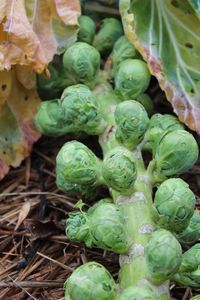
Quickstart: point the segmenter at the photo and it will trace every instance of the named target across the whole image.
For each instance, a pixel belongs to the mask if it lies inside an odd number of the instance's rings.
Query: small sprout
[[[88,134],[99,134],[103,132],[105,127],[105,122],[99,112],[98,105],[96,98],[87,86],[82,84],[78,84],[66,88],[63,92],[61,99],[61,104],[62,110],[65,120],[66,125],[68,129],[68,132],[84,132]]]
[[[116,40],[123,34],[123,30],[122,25],[120,21],[114,18],[106,18],[102,20],[101,26],[99,30],[94,39],[93,45],[100,53],[104,54],[111,51]]]
[[[169,230],[173,232],[179,232],[183,230],[187,227],[194,212],[196,201],[195,196],[191,190],[186,182],[181,179],[177,178],[173,178],[165,181],[161,184],[157,191],[155,195],[154,203],[153,208],[154,206],[154,215],[156,223],[161,227]]]
[[[155,152],[155,158],[157,173],[164,176],[170,176],[180,174],[184,172],[193,166],[197,160],[199,152],[197,143],[192,134],[184,130],[177,130],[172,132],[166,132],[162,137],[159,142]]]
[[[68,74],[70,81],[71,79],[71,84],[82,83],[84,83],[88,85],[92,85],[94,81],[96,75],[99,70],[100,66],[100,55],[97,49],[96,49],[92,46],[86,43],[81,42],[77,42],[68,48],[64,54],[63,58],[63,62],[65,70]]]
[[[138,53],[134,45],[129,41],[125,35],[123,35],[116,41],[113,47],[112,57],[113,67],[113,73],[114,75],[117,71],[120,63],[125,60],[128,59],[136,58],[138,55]]]
[[[57,183],[58,187],[62,187],[62,183],[65,188],[65,181],[71,187],[77,187],[83,185],[94,185],[100,178],[100,163],[98,159],[88,147],[81,143],[76,141],[72,141],[64,144],[60,150],[57,156],[56,161],[56,169]]]
[[[120,209],[114,204],[110,203],[107,199],[103,199],[92,207],[86,212],[70,213],[68,220],[67,218],[66,234],[70,239],[80,241],[84,241],[88,247],[96,246],[100,248],[118,253],[126,253],[129,247],[126,229],[124,216]]]
[[[178,118],[172,115],[167,114],[163,115],[158,113],[152,116],[150,120],[149,127],[147,133],[149,143],[150,141],[151,147],[152,148],[154,152],[160,140],[164,133],[165,134],[167,132],[184,129],[183,125],[179,122]]]
[[[77,268],[67,280],[64,285],[66,300],[69,295],[70,300],[115,300],[117,287],[110,273],[101,265],[95,262],[89,262]]]
[[[115,150],[111,150],[105,157],[103,161],[102,170],[102,174],[105,181],[107,185],[115,190],[124,194],[130,193],[132,190],[136,179],[137,173],[136,167],[133,159],[131,153],[127,149],[118,147],[113,149]]]
[[[143,286],[134,286],[126,288],[122,293],[119,298],[119,300],[154,300],[156,299],[156,296],[150,287],[145,285]]]
[[[78,38],[77,38],[79,42],[84,42],[90,44],[92,44],[95,34],[95,32],[96,28],[95,23],[90,17],[85,15],[81,15],[79,18],[79,25]]]
[[[200,237],[200,214],[196,212],[193,215],[187,228],[183,231],[177,235],[177,239],[178,239],[180,243],[185,244],[192,244],[197,241]]]
[[[182,250],[180,245],[176,239],[169,231],[162,229],[156,231],[152,234],[151,238],[145,248],[145,256],[147,264],[149,274],[149,278],[154,284],[158,285],[171,278],[178,270],[180,266],[182,257]]]
[[[120,96],[125,100],[134,99],[140,94],[145,92],[149,85],[151,76],[146,63],[144,61],[137,59],[127,59],[120,63],[118,71],[115,76],[115,90],[116,94]]]
[[[147,129],[148,128],[149,120],[147,113],[142,105],[136,101],[132,100],[128,100],[130,101],[125,101],[117,105],[115,113],[115,119],[117,126],[116,135],[116,139],[125,146],[131,150],[135,148],[142,140]]]
[[[50,136],[59,136],[63,135],[67,133],[67,129],[65,126],[65,120],[61,106],[60,100],[48,100],[50,101],[45,101],[41,102],[34,118],[34,122],[35,126],[38,130],[40,132],[45,135]]]
[[[149,117],[153,115],[154,111],[154,104],[152,100],[148,94],[144,93],[142,94],[141,94],[135,97],[135,100],[141,104],[145,109]]]
[[[193,288],[199,288],[200,286],[200,244],[195,244],[197,245],[192,246],[189,250],[184,253],[182,257],[182,262],[178,273],[174,276],[174,280],[179,284],[183,286],[189,286]]]

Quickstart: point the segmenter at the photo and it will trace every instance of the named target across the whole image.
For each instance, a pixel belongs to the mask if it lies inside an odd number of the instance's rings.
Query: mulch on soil
[[[69,241],[64,233],[66,214],[74,209],[74,205],[78,199],[69,198],[58,190],[55,183],[55,158],[57,153],[66,140],[66,138],[43,138],[34,146],[32,154],[18,169],[12,169],[0,185],[0,299],[7,300],[38,299],[36,300],[48,299],[49,300],[64,299],[63,284],[67,278],[76,267],[87,261],[96,261],[103,264],[113,275],[116,280],[119,267],[118,262],[118,255],[97,249],[88,249],[82,244]],[[200,167],[197,164],[192,171],[183,176],[189,183],[192,189],[196,193],[199,206]],[[189,288],[180,288],[173,284],[171,286],[171,293],[175,299],[187,300],[197,293]]]

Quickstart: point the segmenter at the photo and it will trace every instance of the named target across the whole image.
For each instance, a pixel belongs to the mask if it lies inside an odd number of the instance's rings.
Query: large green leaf
[[[192,129],[200,133],[200,21],[198,17],[200,1],[188,0],[120,0],[120,9],[126,34],[140,52],[148,64],[151,72],[158,80],[161,87],[165,92],[168,99],[172,104],[175,113],[179,116],[180,120],[186,124]]]

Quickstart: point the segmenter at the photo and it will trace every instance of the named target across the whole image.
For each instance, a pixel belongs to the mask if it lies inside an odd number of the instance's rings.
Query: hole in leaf
[[[192,49],[193,47],[194,46],[190,43],[189,42],[185,43],[185,46],[188,48]]]
[[[26,101],[28,100],[28,96],[26,95],[24,98],[25,102]]]
[[[4,156],[6,153],[5,149],[3,152]]]
[[[172,0],[171,3],[174,7],[179,8],[179,5],[177,1],[176,0]]]
[[[193,88],[192,87],[190,91],[193,95],[195,93]]]
[[[7,87],[7,85],[6,84],[2,84],[1,88],[3,92],[4,91],[5,91]]]

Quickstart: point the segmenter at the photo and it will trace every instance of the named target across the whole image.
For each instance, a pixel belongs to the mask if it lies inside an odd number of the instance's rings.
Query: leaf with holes
[[[40,135],[33,126],[32,120],[40,100],[36,90],[36,74],[27,66],[20,66],[18,65],[10,71],[4,71],[0,72],[0,178],[1,180],[8,171],[10,166],[17,167],[24,158],[28,156],[31,150],[33,143],[39,139]]]
[[[157,0],[143,0],[141,5],[141,0],[120,0],[120,9],[125,30],[127,36],[135,45],[147,62],[150,70],[153,75],[157,77],[161,88],[165,91],[167,98],[171,103],[175,112],[181,121],[188,125],[192,129],[200,133],[200,21],[198,16],[200,4],[199,0],[167,0],[163,1]]]
[[[63,52],[66,48],[68,46],[75,41],[78,28],[78,18],[80,15],[80,4],[78,0],[31,0],[27,1],[21,0],[0,0],[0,70],[9,70],[11,66],[16,64],[31,65],[36,72],[40,73],[46,68],[48,64],[53,58],[54,54]]]

